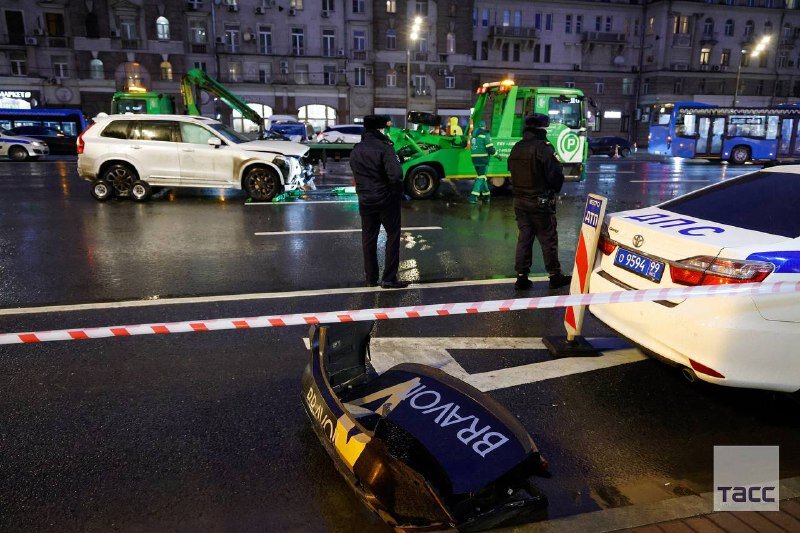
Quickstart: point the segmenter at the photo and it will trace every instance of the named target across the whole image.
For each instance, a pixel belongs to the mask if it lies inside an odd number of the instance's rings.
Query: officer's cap
[[[385,128],[390,124],[391,120],[390,116],[384,115],[368,115],[364,117],[364,125],[365,129],[372,130],[379,130]]]
[[[550,120],[548,116],[544,114],[536,113],[526,117],[524,123],[526,127],[535,128],[548,128]]]

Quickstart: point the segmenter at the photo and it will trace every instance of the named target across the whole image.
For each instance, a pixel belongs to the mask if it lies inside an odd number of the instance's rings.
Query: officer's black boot
[[[514,286],[515,290],[526,290],[531,288],[533,284],[528,278],[527,274],[518,274]]]
[[[558,289],[571,284],[572,276],[566,276],[560,273],[549,277],[549,289]]]

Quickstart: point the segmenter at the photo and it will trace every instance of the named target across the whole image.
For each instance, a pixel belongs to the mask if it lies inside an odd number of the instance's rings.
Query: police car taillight
[[[713,285],[760,282],[770,275],[774,269],[774,265],[767,262],[718,258],[710,256],[698,256],[670,263],[670,270],[672,281],[678,284],[691,286],[704,285]]]
[[[610,238],[607,225],[604,223],[601,228],[601,233],[598,242],[598,248],[605,256],[609,255],[613,253],[616,247],[616,245]]]
[[[85,143],[83,140],[83,136],[89,129],[95,125],[93,121],[78,137],[76,141],[77,154],[83,154],[85,145]]]

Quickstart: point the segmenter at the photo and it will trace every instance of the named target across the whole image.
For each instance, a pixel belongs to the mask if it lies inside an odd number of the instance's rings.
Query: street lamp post
[[[412,42],[415,42],[419,37],[419,32],[421,28],[423,20],[421,16],[415,16],[407,42],[406,55],[406,113],[405,121],[407,122],[408,116],[410,109],[410,99],[411,79],[410,62]]]
[[[733,107],[738,107],[738,98],[740,79],[743,59],[747,53],[747,49],[742,49],[741,52],[737,70],[736,84],[733,101]],[[754,50],[750,54],[750,58],[755,58],[765,49],[771,38],[771,35],[764,35],[761,39]]]

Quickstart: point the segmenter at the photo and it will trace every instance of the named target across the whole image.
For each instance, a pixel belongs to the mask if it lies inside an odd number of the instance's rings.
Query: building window
[[[228,65],[228,82],[237,82],[241,81],[242,67],[241,62],[229,62]]]
[[[501,51],[501,57],[502,61],[508,61],[509,59],[509,54],[510,44],[506,42],[502,44]]]
[[[764,68],[768,66],[768,59],[769,55],[767,52],[763,52],[759,57],[760,61],[759,62],[759,67]]]
[[[422,35],[424,36],[420,36],[417,40],[417,52],[421,54],[423,54],[427,53],[428,49],[427,44],[427,36]]]
[[[583,15],[576,15],[575,20],[575,33],[579,35],[582,31]]]
[[[537,29],[541,29],[542,25],[542,13],[537,12],[534,16],[534,28]]]
[[[321,130],[336,123],[337,119],[336,110],[332,107],[319,104],[304,105],[298,109],[298,119],[303,122],[308,122],[316,129]]]
[[[254,133],[259,131],[259,127],[258,125],[243,117],[240,112],[234,109],[232,110],[233,126],[236,131],[243,132],[249,132]],[[273,112],[270,106],[258,103],[247,102],[247,106],[255,111],[257,114],[263,118],[268,118],[272,116]],[[199,127],[188,124],[188,125],[199,129]],[[207,142],[206,138],[203,143]]]
[[[160,64],[160,72],[162,81],[173,81],[173,71],[171,63],[168,61],[162,61]]]
[[[750,65],[750,61],[751,55],[745,51],[743,51],[741,57],[740,56],[741,65],[744,67],[749,67]]]
[[[533,50],[533,63],[537,63],[541,61],[541,45],[539,44],[535,44]]]
[[[788,57],[788,53],[785,51],[780,51],[776,59],[776,67],[783,68],[787,67]]]
[[[569,88],[575,88],[575,82],[573,81],[565,81],[564,83],[564,87]]]
[[[480,59],[484,61],[488,60],[488,56],[489,50],[488,41],[482,41],[481,44],[481,57]]]
[[[11,68],[11,72],[13,76],[27,76],[27,57],[25,52],[13,52],[10,58]]]
[[[335,85],[337,80],[336,71],[336,67],[331,65],[327,65],[323,67],[323,85]]]
[[[595,21],[595,31],[599,32],[602,31],[602,25],[603,17],[601,16],[596,16]]]
[[[272,54],[272,36],[270,27],[266,27],[260,26],[258,33],[258,46],[260,54]]]
[[[745,23],[744,36],[750,36],[753,34],[754,30],[754,22],[751,20],[749,20]]]
[[[485,8],[482,11],[481,23],[482,27],[488,27],[489,25],[489,10]]]
[[[673,33],[678,34],[685,34],[689,33],[689,16],[682,16],[678,15],[673,18]]]
[[[99,20],[97,16],[94,12],[91,12],[86,15],[85,20],[86,38],[100,38]]]
[[[682,80],[677,80],[674,82],[673,89],[673,94],[678,95],[683,93],[683,84]]]
[[[544,44],[544,55],[543,62],[546,63],[550,63],[551,61],[551,51],[552,45],[548,44]]]
[[[640,20],[639,18],[635,18],[633,27],[634,35],[638,37],[640,34]]]
[[[474,6],[472,16],[472,23],[473,27],[477,27],[478,19],[478,8]]]
[[[732,19],[728,19],[725,24],[724,28],[724,32],[725,36],[733,36],[735,28],[735,25],[733,20]]]
[[[449,32],[446,37],[446,46],[447,54],[456,54],[456,37],[455,33]]]
[[[700,64],[703,65],[708,65],[710,60],[710,48],[703,48],[701,49],[700,58]]]
[[[595,83],[595,94],[600,95],[604,94],[604,82],[602,79],[598,79]]]
[[[709,18],[706,18],[704,22],[703,29],[703,35],[706,36],[711,36],[713,35],[714,25],[713,19]]]
[[[568,14],[566,15],[565,26],[565,33],[567,34],[571,34],[572,32],[572,14]]]
[[[304,8],[304,4],[303,0],[290,0],[289,5],[290,9],[303,10]]]
[[[655,17],[650,17],[648,20],[647,33],[652,35],[655,31]]]
[[[426,16],[428,15],[428,0],[415,0],[415,15]]]
[[[504,10],[503,13],[502,26],[505,27],[509,27],[511,23],[511,15],[509,10]]]
[[[335,10],[335,0],[322,0],[322,9],[323,13],[329,13]]]
[[[267,84],[271,83],[272,79],[272,65],[269,63],[259,64],[259,82],[263,84]]]
[[[156,19],[156,31],[158,40],[170,40],[170,30],[168,18],[161,16]]]
[[[225,44],[227,52],[235,53],[239,51],[240,47],[240,30],[238,25],[231,25],[225,24]]]
[[[190,32],[190,37],[191,43],[196,44],[205,44],[207,41],[207,30],[205,21],[196,20],[192,20],[189,24]]]
[[[304,55],[304,28],[292,28],[291,33],[291,39],[292,55],[299,56]]]
[[[414,75],[413,80],[413,84],[415,91],[417,95],[428,95],[427,82],[427,75]]]
[[[642,82],[642,94],[645,95],[649,94],[649,86],[650,88],[649,82],[650,81],[646,80]]]
[[[386,36],[386,48],[389,50],[396,50],[396,31],[393,29],[388,29]]]
[[[552,30],[553,20],[553,14],[551,13],[547,13],[549,14],[545,14],[545,29],[546,31],[550,31]]]
[[[365,0],[353,0],[352,4],[353,12],[354,13],[364,13],[365,11]]]
[[[634,80],[631,78],[623,78],[622,83],[622,94],[627,96],[634,95]]]
[[[455,77],[451,74],[445,76],[445,89],[455,89]]]
[[[103,62],[99,59],[95,58],[90,61],[90,78],[93,79],[100,80],[104,79],[104,67]]]
[[[353,51],[364,51],[366,43],[366,32],[363,30],[353,30]]]
[[[134,40],[138,39],[138,34],[136,20],[132,18],[121,18],[119,27],[120,31],[120,35],[121,39],[126,40]]]
[[[331,57],[335,56],[336,52],[335,45],[335,31],[331,29],[326,29],[322,31],[322,55],[326,57]]]
[[[386,86],[389,87],[396,87],[397,85],[397,74],[395,70],[390,70],[387,72],[386,79]]]
[[[54,76],[61,78],[65,78],[69,77],[68,60],[66,56],[53,56],[52,61]]]
[[[193,68],[198,69],[205,71],[207,70],[205,61],[195,61],[193,64]]]
[[[386,3],[386,12],[389,13],[396,13],[397,9],[396,2],[396,0],[387,0]]]
[[[605,19],[605,31],[607,32],[611,32],[613,27],[613,17],[609,16],[608,15]]]
[[[366,68],[362,67],[356,67],[354,70],[354,85],[360,87],[366,86]]]
[[[300,84],[308,84],[308,65],[295,65],[294,72],[295,83]]]
[[[731,49],[723,49],[720,56],[720,65],[723,66],[729,66],[730,62]]]
[[[758,81],[755,92],[756,96],[763,96],[764,90],[764,81],[763,79]]]
[[[512,61],[516,62],[520,62],[521,48],[521,44],[519,43],[515,43],[513,44],[512,57]]]
[[[514,13],[513,24],[515,28],[517,28],[521,27],[522,23],[522,15],[521,11],[515,11]]]

